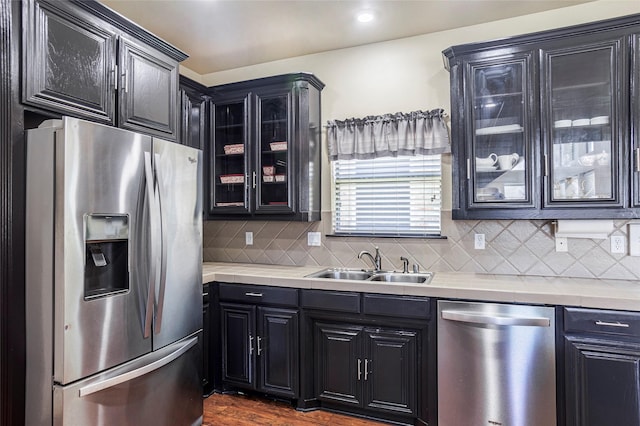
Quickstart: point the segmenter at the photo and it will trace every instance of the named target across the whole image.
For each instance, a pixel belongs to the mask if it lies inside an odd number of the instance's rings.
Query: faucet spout
[[[368,257],[371,261],[373,265],[376,272],[379,272],[381,269],[381,257],[379,251],[379,247],[375,246],[375,257],[369,252],[364,250],[359,253],[358,257],[360,260],[364,256]]]

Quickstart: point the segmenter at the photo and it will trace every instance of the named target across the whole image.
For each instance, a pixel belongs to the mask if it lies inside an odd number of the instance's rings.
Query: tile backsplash
[[[356,258],[361,250],[373,251],[375,245],[380,247],[383,269],[402,270],[401,256],[409,258],[410,265],[417,264],[422,271],[457,271],[482,273],[640,280],[640,259],[628,255],[610,253],[610,239],[568,239],[568,252],[556,252],[552,221],[546,220],[457,221],[450,220],[450,212],[443,211],[442,232],[446,239],[407,239],[351,237],[331,237],[331,212],[323,212],[322,221],[309,223],[269,221],[206,221],[204,225],[203,246],[203,259],[209,261],[326,267],[371,267],[366,261]],[[321,232],[321,246],[307,246],[307,232]],[[627,221],[614,221],[615,229],[612,235],[627,235]],[[474,249],[474,237],[476,233],[485,235],[486,245],[484,250]],[[245,245],[245,232],[253,232],[253,245]]]

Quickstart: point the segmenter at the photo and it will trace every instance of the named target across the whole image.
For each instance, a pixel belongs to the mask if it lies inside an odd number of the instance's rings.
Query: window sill
[[[335,233],[331,234],[326,234],[325,237],[335,237],[342,238],[347,237],[380,238],[396,238],[427,239],[447,239],[447,236],[440,235],[436,234],[428,234],[426,235],[422,234],[418,235],[387,234],[372,234],[352,233],[354,234],[346,233]]]

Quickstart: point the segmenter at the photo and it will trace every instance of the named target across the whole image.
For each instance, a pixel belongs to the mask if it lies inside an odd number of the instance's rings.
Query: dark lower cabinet
[[[612,342],[584,339],[566,338],[565,345],[567,360],[567,380],[566,384],[567,426],[609,426],[613,425],[640,426],[640,345],[628,345]]]
[[[225,386],[244,388],[295,399],[298,393],[299,350],[298,345],[298,310],[229,303],[221,303],[222,350],[222,381]]]
[[[316,382],[318,399],[401,415],[416,416],[417,410],[417,333],[413,331],[390,329],[369,328],[356,325],[316,322],[315,326],[316,360]]]
[[[363,359],[361,338],[363,327],[344,324],[331,324],[316,322],[314,326],[314,341],[316,349],[315,360],[315,372],[316,394],[319,400],[331,401],[358,406],[362,406],[362,367]]]
[[[565,388],[566,426],[610,426],[615,425],[640,426],[640,314],[629,312],[588,309],[566,308],[564,324],[565,332]]]
[[[417,413],[417,374],[419,370],[417,360],[417,332],[404,330],[371,330],[365,329],[364,342],[367,356],[364,367],[364,404],[366,408],[416,417]]]
[[[211,377],[211,370],[210,366],[211,354],[211,319],[210,288],[210,284],[205,284],[203,287],[203,321],[202,344],[202,358],[203,362],[202,377],[203,395],[207,395],[211,394],[213,381]]]

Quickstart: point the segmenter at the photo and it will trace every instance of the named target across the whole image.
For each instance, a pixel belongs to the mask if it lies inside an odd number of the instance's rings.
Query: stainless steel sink
[[[426,284],[430,283],[433,277],[433,273],[429,272],[415,273],[390,272],[388,271],[376,272],[367,270],[357,269],[330,268],[305,276],[309,278],[320,278],[342,280],[354,280],[380,282],[415,283],[421,283]]]
[[[433,275],[432,273],[411,273],[391,272],[389,273],[382,273],[374,274],[370,279],[370,281],[394,282],[417,283],[423,283],[427,284],[431,282]]]
[[[308,275],[305,277],[314,278],[343,279],[344,280],[366,280],[372,277],[374,273],[367,271],[363,270],[351,269],[326,269],[316,273]]]

